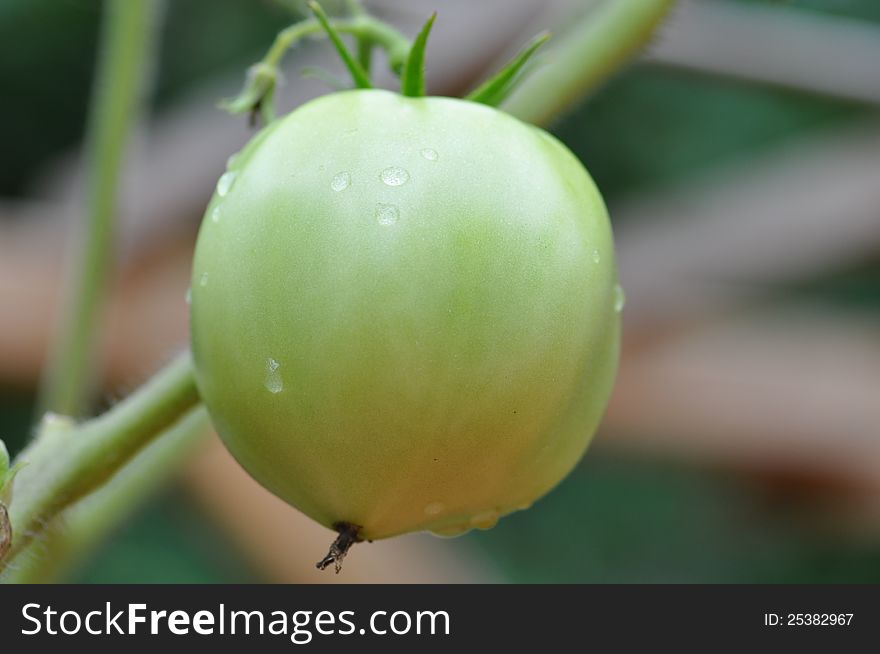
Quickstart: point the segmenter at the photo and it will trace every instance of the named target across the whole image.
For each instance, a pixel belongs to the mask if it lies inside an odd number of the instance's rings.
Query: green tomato
[[[450,98],[408,98],[378,89],[335,93],[310,102],[265,129],[232,161],[207,209],[197,243],[192,282],[191,332],[198,387],[219,433],[236,460],[261,484],[323,525],[355,524],[360,538],[373,540],[422,529],[450,536],[474,527],[489,528],[503,514],[526,507],[557,484],[579,460],[596,428],[610,393],[617,364],[620,302],[610,224],[600,195],[585,169],[565,146],[543,131],[487,106]]]

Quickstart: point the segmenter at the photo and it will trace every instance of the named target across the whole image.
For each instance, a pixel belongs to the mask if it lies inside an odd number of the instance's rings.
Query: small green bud
[[[247,113],[253,113],[258,111],[267,103],[271,102],[278,79],[278,72],[276,68],[264,63],[257,63],[248,70],[246,81],[243,90],[235,97],[221,101],[219,106],[232,114]]]

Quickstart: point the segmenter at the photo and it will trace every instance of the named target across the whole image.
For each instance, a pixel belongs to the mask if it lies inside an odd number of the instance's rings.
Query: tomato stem
[[[250,68],[244,87],[236,97],[221,101],[220,106],[234,114],[259,112],[266,123],[274,119],[273,93],[280,74],[278,69],[285,53],[306,37],[325,34],[330,37],[352,74],[357,86],[368,89],[371,84],[369,74],[372,51],[374,47],[381,47],[386,53],[390,68],[397,75],[401,75],[411,51],[411,41],[392,26],[369,15],[362,10],[356,11],[350,6],[352,17],[337,19],[325,17],[329,32],[318,18],[310,18],[287,27],[280,32],[262,60]],[[357,44],[357,59],[352,57],[339,39],[340,33],[355,37]],[[336,39],[330,33],[335,33]]]
[[[357,52],[358,60],[363,69],[369,74],[371,70],[372,62],[372,52],[374,44],[366,40],[358,39],[357,48]]]

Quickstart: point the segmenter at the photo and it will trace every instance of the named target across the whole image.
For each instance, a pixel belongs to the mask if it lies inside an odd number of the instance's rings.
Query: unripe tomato
[[[618,292],[611,230],[602,199],[586,170],[566,147],[545,132],[490,107],[452,98],[410,98],[377,89],[334,93],[308,103],[263,130],[231,163],[208,207],[198,239],[192,281],[191,331],[198,386],[220,435],[236,459],[264,486],[323,525],[354,524],[361,539],[378,539],[421,529],[449,535],[494,524],[500,515],[528,506],[558,483],[580,459],[598,423],[612,387],[619,340]]]

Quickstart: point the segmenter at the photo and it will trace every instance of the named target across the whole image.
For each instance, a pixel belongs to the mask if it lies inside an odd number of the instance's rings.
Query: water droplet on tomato
[[[615,286],[615,300],[614,307],[616,312],[620,313],[623,309],[625,305],[625,294],[621,286],[619,284]]]
[[[459,525],[454,525],[430,530],[434,535],[442,537],[455,537],[465,533],[471,529],[471,525],[467,524],[463,524]]]
[[[445,505],[440,502],[431,502],[424,507],[424,513],[429,516],[436,516],[442,513],[445,509]]]
[[[334,176],[331,182],[331,189],[336,192],[340,192],[348,188],[351,184],[351,175],[347,172],[340,172]]]
[[[380,203],[378,202],[375,213],[377,222],[381,225],[387,226],[396,224],[400,218],[399,210],[395,205]]]
[[[237,173],[233,171],[228,171],[221,176],[217,182],[216,191],[220,197],[224,197],[230,190],[237,176]]]
[[[207,272],[203,272],[200,277],[200,281],[199,282],[201,287],[205,287],[207,285],[209,276]]]
[[[283,380],[279,371],[280,364],[274,358],[267,358],[266,373],[264,383],[264,385],[269,392],[273,394],[280,393],[283,389]]]
[[[601,255],[598,249],[594,249],[592,253],[592,258],[593,262],[597,264],[600,263],[601,259]]]
[[[213,209],[211,213],[211,217],[212,221],[216,223],[219,222],[220,218],[221,212],[220,206],[218,205]]]
[[[439,157],[438,151],[430,148],[426,148],[421,150],[421,156],[425,159],[431,161],[437,161]]]
[[[470,521],[471,525],[480,529],[490,529],[496,525],[500,516],[496,510],[489,510],[477,514],[472,517]]]
[[[385,169],[380,173],[380,178],[386,185],[394,187],[404,185],[410,178],[408,171],[400,167],[393,166]]]

